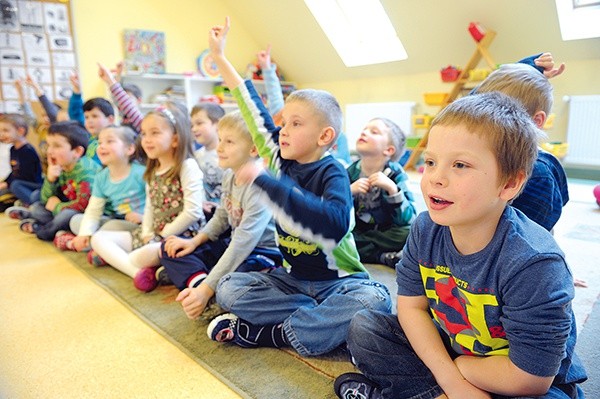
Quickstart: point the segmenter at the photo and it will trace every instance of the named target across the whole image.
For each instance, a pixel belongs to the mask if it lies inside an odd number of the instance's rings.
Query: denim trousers
[[[359,273],[340,279],[320,281],[299,280],[289,274],[285,268],[277,268],[268,273],[249,272],[245,273],[230,273],[221,278],[217,287],[216,300],[220,306],[254,325],[265,325],[283,323],[283,329],[290,344],[301,356],[314,356],[326,353],[345,343],[351,318],[360,310],[367,309],[391,312],[391,301],[388,289],[382,284],[369,279],[367,273]]]
[[[69,230],[69,222],[72,217],[79,212],[71,209],[63,209],[56,215],[46,209],[44,205],[40,202],[36,202],[30,207],[31,217],[38,222],[39,226],[36,232],[36,236],[40,239],[46,241],[52,241],[56,233],[60,230]]]
[[[348,341],[348,348],[354,360],[355,364],[362,373],[380,387],[383,398],[414,399],[431,399],[439,397],[443,392],[431,372],[414,352],[399,323],[396,315],[388,314],[366,310],[356,314],[350,325]],[[534,398],[553,399],[566,399],[570,397],[557,387],[553,385],[547,394]],[[498,395],[491,395],[495,399],[526,399],[526,397],[509,397]],[[578,398],[584,398],[581,389],[577,386]],[[457,356],[450,351],[452,357]]]
[[[30,205],[39,200],[39,196],[32,195],[38,191],[42,186],[42,184],[23,180],[13,180],[10,185],[10,190],[14,195],[16,197],[26,205]]]

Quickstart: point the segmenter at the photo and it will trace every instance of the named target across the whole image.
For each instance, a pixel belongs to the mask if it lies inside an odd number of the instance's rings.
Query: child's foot
[[[5,213],[9,218],[14,219],[21,220],[26,219],[31,217],[31,213],[28,208],[20,206],[13,206],[6,209]]]
[[[99,267],[108,265],[108,263],[102,258],[93,250],[90,250],[87,254],[87,259],[88,261],[91,265]]]
[[[346,399],[347,398],[359,398],[372,399],[381,398],[381,391],[377,388],[375,384],[362,374],[349,372],[351,373],[345,373],[337,377],[334,383],[334,390],[338,398]]]
[[[394,268],[395,268],[397,264],[402,258],[402,251],[397,251],[399,252],[383,252],[380,256],[380,263],[387,266]]]
[[[207,333],[210,339],[219,342],[231,342],[245,348],[264,347],[274,347],[278,348],[290,345],[283,331],[282,323],[274,325],[257,326],[239,318],[230,312],[219,316],[212,320],[207,329]]]
[[[162,286],[165,285],[173,285],[173,283],[168,274],[164,266],[159,266],[156,270],[155,275],[156,281],[157,279],[157,284]]]
[[[159,267],[148,267],[140,269],[136,274],[133,280],[135,287],[139,290],[147,293],[152,291],[158,286],[158,282],[156,276],[156,272]]]
[[[39,227],[39,225],[36,221],[35,219],[27,218],[28,219],[23,219],[19,224],[19,229],[24,232],[27,233],[31,234],[35,234]]]
[[[72,244],[73,239],[77,236],[67,231],[62,230],[57,232],[53,241],[54,245],[60,250],[65,251],[65,250],[74,251]]]

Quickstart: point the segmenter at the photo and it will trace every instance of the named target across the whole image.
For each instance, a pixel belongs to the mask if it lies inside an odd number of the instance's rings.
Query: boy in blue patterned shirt
[[[232,273],[222,277],[217,286],[217,303],[231,313],[220,316],[209,323],[208,334],[213,340],[234,343],[243,347],[265,346],[270,347],[292,346],[301,356],[313,356],[329,352],[344,343],[352,316],[362,308],[391,312],[391,301],[386,287],[372,280],[361,263],[352,237],[353,215],[349,182],[345,169],[327,151],[335,141],[341,126],[341,110],[335,98],[326,92],[314,90],[300,90],[289,95],[283,110],[284,128],[275,127],[268,112],[250,82],[246,85],[224,55],[225,40],[230,25],[227,17],[225,26],[214,27],[208,36],[211,54],[224,80],[236,99],[261,157],[266,161],[272,174],[265,172],[259,164],[248,165],[238,172],[238,182],[257,185],[273,210],[278,236],[278,244],[288,270],[281,268],[269,272]]]

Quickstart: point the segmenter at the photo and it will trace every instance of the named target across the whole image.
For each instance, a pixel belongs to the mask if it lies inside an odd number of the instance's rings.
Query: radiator
[[[565,166],[600,168],[600,95],[588,95],[584,96],[570,96],[569,101],[569,116],[567,132],[568,152],[564,160]]]

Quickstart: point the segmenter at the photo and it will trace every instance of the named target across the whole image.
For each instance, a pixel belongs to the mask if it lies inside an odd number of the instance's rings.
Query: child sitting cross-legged
[[[282,113],[284,127],[277,128],[250,81],[245,84],[223,53],[229,25],[228,17],[224,26],[213,27],[209,34],[209,45],[212,56],[224,80],[236,99],[261,157],[268,163],[270,172],[266,172],[259,163],[249,163],[235,173],[239,182],[249,184],[259,190],[273,211],[276,222],[278,244],[287,268],[277,268],[268,273],[252,272],[233,272],[222,277],[217,285],[216,302],[230,313],[219,316],[208,325],[208,335],[215,341],[232,343],[248,348],[260,346],[273,347],[292,346],[301,356],[314,356],[326,353],[345,343],[349,324],[353,315],[362,308],[391,312],[391,302],[387,287],[368,278],[369,274],[361,263],[352,236],[353,214],[349,180],[344,167],[328,153],[341,128],[342,114],[338,103],[330,93],[317,90],[299,90],[289,95]]]
[[[131,128],[124,126],[110,126],[101,130],[98,139],[98,146],[97,153],[105,168],[101,170],[95,178],[90,201],[83,215],[79,214],[72,217],[70,221],[70,230],[77,235],[67,232],[57,234],[53,242],[57,248],[64,250],[85,251],[90,249],[90,236],[100,228],[108,230],[133,230],[141,223],[145,200],[145,185],[143,179],[145,167],[136,161],[136,134]]]
[[[370,263],[381,263],[394,268],[401,257],[401,252],[416,214],[413,195],[407,185],[408,177],[398,161],[404,150],[405,135],[394,122],[386,118],[375,118],[370,120],[362,131],[356,143],[356,149],[361,158],[347,168],[351,183],[351,191],[353,195],[356,225],[353,231],[354,238],[362,261]]]
[[[203,229],[193,238],[167,237],[162,247],[161,262],[169,278],[182,291],[177,298],[190,319],[194,319],[202,313],[213,296],[219,279],[227,273],[235,271],[256,271],[269,270],[281,265],[281,255],[275,243],[275,228],[271,212],[263,199],[259,188],[251,184],[241,184],[236,181],[237,171],[246,164],[257,162],[258,153],[242,117],[238,111],[224,116],[218,123],[219,142],[217,149],[219,164],[225,171],[222,186],[221,205],[217,207],[214,215]],[[231,227],[231,237],[222,238],[221,235]]]
[[[33,204],[27,209],[20,209],[18,215],[21,220],[19,227],[24,232],[36,234],[38,238],[47,241],[52,241],[59,230],[68,230],[71,217],[78,213],[83,213],[89,202],[94,177],[101,167],[89,158],[84,156],[90,136],[79,123],[74,121],[52,123],[47,133],[48,153],[48,170],[41,189],[41,201]]]
[[[508,204],[523,189],[537,156],[537,141],[541,134],[521,105],[509,97],[498,92],[462,97],[445,108],[433,120],[424,157],[425,167],[421,182],[421,188],[428,210],[419,215],[412,226],[401,262],[396,268],[398,289],[397,316],[369,310],[357,313],[351,324],[348,337],[348,348],[360,373],[345,373],[336,379],[334,387],[338,397],[389,398],[513,398],[532,397],[550,399],[582,398],[583,394],[577,384],[586,380],[585,370],[574,351],[577,332],[571,304],[574,296],[573,279],[563,253],[548,231]]]

